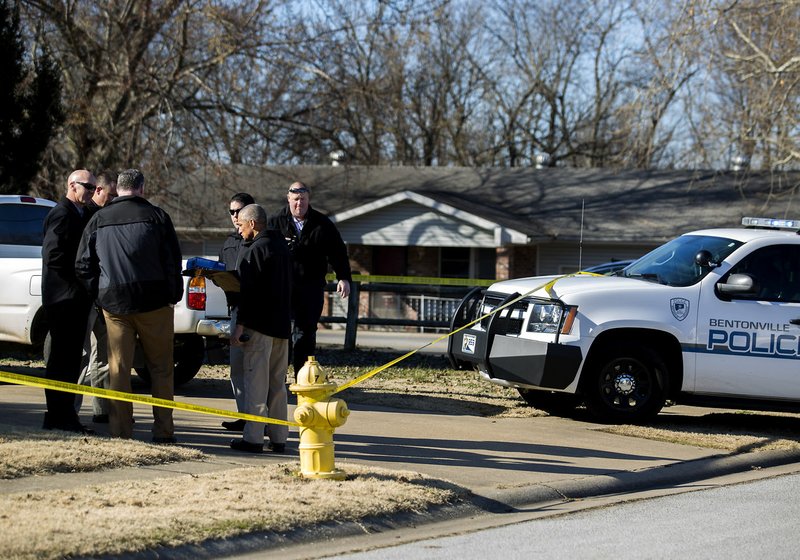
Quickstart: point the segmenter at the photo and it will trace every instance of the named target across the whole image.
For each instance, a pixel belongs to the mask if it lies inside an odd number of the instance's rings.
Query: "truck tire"
[[[528,405],[554,416],[559,416],[568,417],[572,415],[577,407],[580,403],[580,397],[572,394],[541,390],[535,390],[518,388],[518,392]]]
[[[632,346],[618,346],[604,351],[598,359],[593,359],[583,374],[582,386],[586,405],[590,413],[602,422],[639,424],[652,420],[661,410],[666,400],[665,380],[668,379],[668,372],[664,363],[656,353],[646,347]]]
[[[46,366],[50,356],[52,344],[51,337],[49,330],[48,330],[45,336],[43,343],[42,350],[43,356],[43,360]]]
[[[174,384],[176,387],[186,383],[196,376],[203,364],[205,356],[205,346],[203,337],[196,335],[176,335],[174,338]],[[136,374],[146,383],[150,383],[150,375],[146,366],[135,367]]]

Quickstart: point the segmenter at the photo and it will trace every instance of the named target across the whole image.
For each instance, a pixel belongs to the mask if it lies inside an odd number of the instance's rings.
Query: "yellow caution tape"
[[[8,372],[0,371],[0,382],[5,382],[79,394],[91,395],[110,399],[212,415],[271,424],[301,427],[298,423],[192,404],[100,388],[46,379]],[[563,275],[538,286],[453,331],[442,336],[360,376],[339,386],[333,394],[340,392],[366,380],[433,344],[446,339],[453,335],[514,304],[542,288],[552,295],[551,291],[557,280],[578,275],[602,276],[594,273],[577,272],[573,274]],[[373,279],[382,278],[381,282],[385,282],[384,278],[404,278],[402,277],[369,277]]]
[[[582,272],[578,272],[557,277],[552,280],[538,286],[510,301],[503,305],[499,306],[488,313],[466,324],[451,332],[444,335],[383,365],[339,386],[333,394],[337,393],[364,381],[383,371],[431,345],[446,339],[455,334],[477,323],[531,295],[542,288],[552,295],[551,291],[556,282],[564,278],[578,276],[578,275],[601,276],[601,274]]]
[[[16,384],[55,390],[79,394],[91,395],[116,400],[200,413],[264,423],[300,427],[300,424],[262,416],[236,412],[164,399],[112,390],[29,376],[4,371],[0,371],[0,381]]]
[[[498,281],[494,279],[445,278],[437,277],[420,277],[400,276],[366,275],[355,274],[351,276],[353,280],[364,283],[386,283],[416,285],[462,286],[466,287],[483,286],[488,286]],[[325,277],[328,282],[336,281],[336,276],[333,274],[329,274]]]

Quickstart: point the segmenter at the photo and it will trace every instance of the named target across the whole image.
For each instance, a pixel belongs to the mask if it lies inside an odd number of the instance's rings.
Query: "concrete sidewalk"
[[[764,452],[734,456],[715,450],[603,433],[600,425],[555,417],[525,418],[489,418],[372,407],[355,404],[346,424],[335,432],[337,467],[346,470],[348,462],[401,470],[407,469],[450,481],[471,490],[474,494],[511,505],[536,502],[558,496],[576,498],[674,483],[678,480],[697,480],[734,470],[800,461],[800,455]],[[175,410],[176,436],[181,444],[198,448],[210,456],[209,470],[270,461],[297,460],[297,433],[291,429],[288,455],[249,455],[231,451],[228,446],[230,439],[237,435],[220,428],[220,422],[225,418]],[[37,388],[0,384],[0,423],[35,428],[40,427],[45,406],[43,390]],[[219,380],[197,380],[179,390],[175,400],[228,410],[235,410],[226,382]],[[134,438],[149,442],[152,419],[150,407],[135,404]],[[671,407],[663,414],[696,415],[699,410],[686,407]],[[82,420],[90,425],[90,405],[85,402],[82,412]],[[0,481],[0,492],[6,485],[26,485],[25,478],[17,481]],[[96,425],[99,434],[107,432],[107,425]],[[81,474],[81,481],[86,484],[92,476]],[[114,470],[97,476],[114,477]]]

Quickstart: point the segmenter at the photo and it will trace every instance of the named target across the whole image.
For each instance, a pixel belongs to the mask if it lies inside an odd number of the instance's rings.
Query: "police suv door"
[[[695,393],[702,394],[738,397],[800,400],[800,244],[777,244],[754,250],[723,276],[713,293],[709,290],[701,297],[698,321],[698,345]],[[748,294],[722,294],[718,286],[735,274],[746,274],[754,280],[754,289]]]

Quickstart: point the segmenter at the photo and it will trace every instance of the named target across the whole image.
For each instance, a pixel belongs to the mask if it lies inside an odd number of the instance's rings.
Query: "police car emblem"
[[[672,298],[670,302],[671,311],[674,317],[679,321],[683,321],[687,317],[689,312],[690,304],[689,300],[682,298]]]
[[[466,354],[474,354],[476,345],[476,336],[469,334],[464,334],[462,341],[462,351]]]

